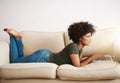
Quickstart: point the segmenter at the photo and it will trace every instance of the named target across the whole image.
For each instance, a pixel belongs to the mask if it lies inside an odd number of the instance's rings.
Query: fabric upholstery
[[[0,79],[1,77],[1,66],[7,64],[9,64],[9,44],[8,43],[4,41],[0,41]]]
[[[59,66],[59,68],[57,70],[57,74],[60,79],[65,80],[98,80],[109,79],[113,79],[120,78],[120,69],[119,71],[120,66],[119,63],[109,60],[104,60],[102,61],[95,61],[89,64],[82,67],[77,67],[67,64]]]
[[[28,55],[39,49],[48,49],[53,52],[57,52],[63,49],[65,45],[64,42],[63,32],[39,32],[29,31],[25,31],[27,32],[22,32],[23,37],[22,42],[23,40],[24,50],[25,55]]]
[[[66,81],[61,80],[58,78],[56,79],[52,79],[54,80],[48,79],[18,79],[10,80],[12,79],[6,80],[2,80],[2,82],[0,83],[119,83],[120,81],[120,79],[110,80],[103,80],[89,81],[85,80],[87,81],[78,81],[64,80]]]
[[[9,62],[9,44],[5,41],[0,41],[0,65],[8,64]]]
[[[5,65],[1,67],[1,72],[3,80],[4,79],[8,79],[23,78],[50,78],[51,79],[56,78],[56,69],[58,66],[56,64],[52,63],[13,63],[11,64]]]

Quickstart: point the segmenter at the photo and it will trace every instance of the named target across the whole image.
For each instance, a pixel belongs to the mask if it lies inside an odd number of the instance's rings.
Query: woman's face
[[[91,42],[91,35],[92,37],[91,33],[87,33],[86,35],[82,36],[82,38],[80,38],[80,42],[84,45],[85,45],[89,46]]]

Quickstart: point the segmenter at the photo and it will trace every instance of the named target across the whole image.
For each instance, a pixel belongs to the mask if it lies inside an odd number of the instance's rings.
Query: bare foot
[[[22,38],[21,34],[14,29],[13,28],[7,29],[9,28],[5,28],[4,31],[5,31],[10,35],[14,36],[16,38]]]

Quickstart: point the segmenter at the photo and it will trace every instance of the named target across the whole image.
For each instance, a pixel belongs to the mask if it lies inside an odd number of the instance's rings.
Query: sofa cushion
[[[23,36],[22,38],[24,49],[24,54],[27,55],[28,55],[39,49],[48,49],[53,52],[57,52],[63,49],[65,45],[64,42],[64,35],[63,37],[64,33],[65,32],[44,32],[30,31],[24,31],[22,32],[21,32]]]
[[[56,69],[58,66],[56,64],[52,63],[14,63],[6,65],[5,65],[1,67],[1,75],[2,73],[1,78],[6,79],[22,78],[52,78],[50,79],[56,78]]]
[[[108,54],[113,55],[113,30],[115,29],[111,28],[107,28],[103,29],[97,29],[96,32],[92,37],[92,41],[90,45],[91,46],[86,46],[83,51],[84,56],[85,55],[89,55],[97,53]],[[69,40],[69,37],[67,31],[65,34],[65,42],[67,46],[70,42],[71,42],[73,41]]]
[[[113,61],[107,60],[102,60],[102,61],[97,60],[95,61],[94,61],[91,63],[82,67],[76,67],[68,64],[62,65],[57,69],[57,75],[58,75],[60,79],[65,80],[94,80],[107,79],[111,79],[120,78],[120,67],[119,63]]]
[[[9,62],[9,44],[5,41],[0,40],[0,66],[3,65],[10,63]]]

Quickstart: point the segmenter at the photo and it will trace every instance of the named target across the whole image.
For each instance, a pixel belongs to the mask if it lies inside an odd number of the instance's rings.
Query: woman
[[[77,23],[73,23],[73,24],[69,26],[68,31],[68,32],[70,39],[72,39],[73,42],[67,45],[64,49],[57,53],[53,53],[50,51],[46,49],[42,49],[38,50],[30,55],[28,56],[24,56],[23,51],[22,41],[21,37],[22,38],[21,34],[14,29],[9,28],[11,29],[5,28],[4,31],[6,31],[10,36],[10,59],[11,63],[29,62],[49,62],[56,63],[58,65],[66,64],[70,64],[77,67],[83,66],[89,63],[94,59],[97,59],[104,55],[97,55],[99,54],[89,56],[87,59],[83,60],[82,59],[83,55],[82,54],[82,49],[86,46],[90,45],[91,40],[91,36],[94,34],[95,30],[93,25],[87,22],[79,22]]]

